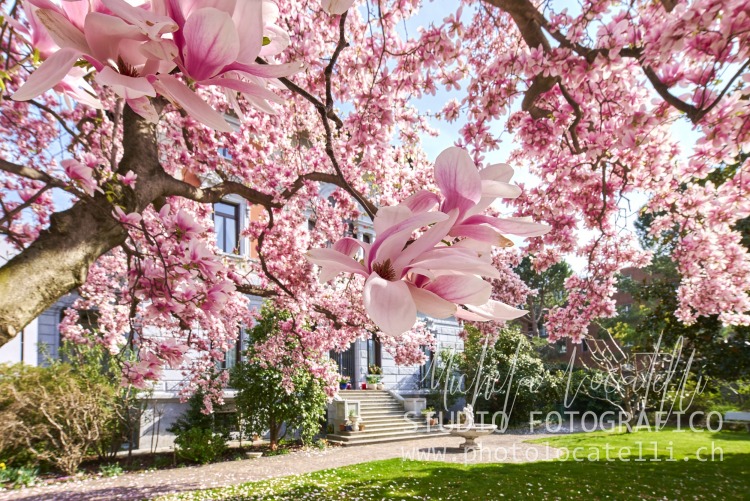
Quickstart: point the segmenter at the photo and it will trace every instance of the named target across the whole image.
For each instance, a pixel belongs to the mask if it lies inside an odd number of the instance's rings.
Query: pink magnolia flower
[[[275,55],[288,46],[289,36],[274,23],[279,11],[272,3],[259,1],[223,2],[202,1],[154,0],[135,6],[124,0],[107,0],[54,3],[50,0],[29,0],[28,14],[32,31],[30,38],[42,47],[45,61],[12,97],[16,100],[28,100],[59,86],[71,72],[81,72],[73,66],[82,58],[97,72],[95,78],[98,83],[109,87],[137,113],[149,120],[156,121],[159,116],[149,99],[158,93],[184,109],[196,119],[220,131],[231,132],[232,128],[217,111],[202,99],[182,80],[171,74],[178,67],[187,82],[197,85],[222,87],[235,109],[237,93],[243,95],[249,103],[267,112],[275,111],[267,102],[283,102],[281,98],[266,88],[265,79],[288,76],[301,70],[302,64],[261,65],[255,62],[256,57]],[[69,83],[66,90],[73,95],[82,93]]]
[[[509,230],[528,235],[547,232],[545,226],[486,217],[476,222],[470,221],[477,206],[484,209],[498,196],[518,196],[520,190],[507,184],[508,173],[506,168],[491,168],[483,181],[467,154],[458,148],[449,148],[438,157],[435,166],[436,179],[445,197],[442,203],[437,195],[424,191],[411,196],[400,205],[381,209],[373,222],[378,235],[372,246],[351,238],[343,238],[328,249],[311,249],[307,254],[308,261],[321,266],[320,281],[325,282],[342,272],[362,275],[366,279],[363,292],[365,309],[372,320],[387,334],[397,336],[410,329],[415,323],[418,311],[437,318],[456,317],[481,321],[514,319],[527,313],[496,301],[490,301],[491,285],[480,277],[499,278],[499,273],[492,265],[488,254],[483,256],[469,247],[461,245],[446,245],[445,239],[457,233],[455,229],[474,225],[499,225]],[[490,231],[497,234],[492,241],[499,243],[501,235],[493,226],[489,226]],[[363,256],[362,262],[354,259],[361,249]],[[415,238],[413,233],[426,227],[425,231]],[[439,204],[441,211],[429,210]]]
[[[123,184],[132,188],[135,186],[135,183],[138,176],[131,170],[129,170],[126,174],[125,176],[119,175],[119,179]]]
[[[347,11],[347,10],[353,6],[354,0],[321,0],[321,6],[325,12],[334,15],[340,15]]]
[[[513,199],[519,197],[521,189],[509,183],[513,175],[513,169],[506,164],[496,164],[479,171],[469,155],[463,148],[451,147],[443,151],[436,159],[434,169],[436,182],[442,193],[443,199],[428,191],[421,191],[408,198],[399,206],[382,209],[387,211],[389,224],[401,220],[414,212],[429,210],[439,204],[439,210],[446,213],[454,209],[458,210],[458,216],[448,235],[455,237],[464,237],[470,240],[461,245],[472,245],[487,250],[491,246],[507,247],[513,244],[503,234],[510,234],[525,237],[540,236],[550,232],[551,226],[533,222],[529,218],[509,217],[495,217],[482,214],[497,198]]]
[[[183,362],[185,354],[188,350],[188,346],[174,339],[167,339],[160,342],[156,345],[156,351],[158,352],[158,356],[173,368],[179,367]]]
[[[76,160],[72,159],[68,159],[61,161],[61,163],[67,175],[74,181],[78,182],[79,186],[83,189],[86,194],[93,197],[94,191],[101,191],[93,177],[93,169],[84,165]]]
[[[113,214],[117,220],[121,223],[125,225],[129,225],[133,226],[139,224],[142,218],[140,214],[136,213],[132,213],[126,214],[118,205],[114,209]]]

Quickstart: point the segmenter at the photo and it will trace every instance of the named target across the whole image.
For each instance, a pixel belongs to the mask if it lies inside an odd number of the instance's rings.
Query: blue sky
[[[405,22],[407,32],[412,36],[416,35],[418,26],[427,26],[431,23],[440,24],[445,17],[455,12],[459,4],[456,0],[436,0],[426,3],[418,15]],[[460,120],[450,123],[432,118],[431,125],[440,132],[438,137],[423,136],[422,141],[428,157],[434,159],[445,148],[455,143],[459,138],[459,130],[463,124]],[[621,202],[621,216],[625,220],[618,224],[626,231],[634,231],[633,225],[638,211],[647,201],[647,195],[638,192],[628,195],[628,201]],[[504,129],[505,121],[498,121],[492,125],[492,129],[502,140],[499,149],[486,155],[486,161],[490,163],[507,162],[512,150],[517,147],[512,137],[507,134],[500,135]],[[421,112],[435,112],[440,110],[444,104],[454,98],[460,101],[462,94],[461,90],[449,92],[440,89],[434,96],[427,96],[414,102]],[[672,128],[674,136],[684,145],[682,154],[688,154],[697,137],[687,119],[675,122]],[[529,187],[539,184],[540,180],[529,171],[529,165],[513,165],[516,173],[513,180]],[[571,15],[580,12],[580,7],[577,2],[567,0],[550,2],[553,10],[559,12],[566,7]],[[577,273],[585,268],[585,259],[574,255],[567,255],[566,259]],[[595,232],[587,230],[579,230],[579,238],[583,241],[587,241],[595,237]],[[465,8],[461,20],[468,21],[471,11]],[[522,244],[522,239],[514,239],[517,244]]]

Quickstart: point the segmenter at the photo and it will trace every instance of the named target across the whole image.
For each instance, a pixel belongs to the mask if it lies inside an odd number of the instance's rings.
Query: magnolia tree
[[[264,296],[292,314],[277,335],[298,338],[304,348],[292,356],[315,372],[329,370],[321,355],[367,332],[381,332],[400,361],[420,361],[418,346],[435,342],[417,320],[417,312],[490,323],[519,316],[529,290],[509,268],[519,262],[504,234],[544,237],[528,240],[538,272],[572,252],[587,257],[587,270],[566,280],[569,302],[548,312],[550,338],[583,336],[591,319],[614,314],[615,275],[621,267],[645,265],[649,257],[622,228],[618,215],[631,193],[648,193],[647,209],[657,216],[651,231],[673,230],[681,237],[674,253],[682,275],[678,316],[687,323],[700,315],[719,314],[725,323],[749,322],[750,260],[733,223],[749,215],[747,166],[750,14],[742,1],[585,2],[574,12],[521,0],[456,2],[454,14],[410,34],[402,26],[419,11],[420,1],[390,1],[364,5],[343,0],[313,2],[242,0],[0,0],[5,13],[0,38],[3,52],[0,235],[15,253],[0,269],[0,343],[4,343],[60,297],[77,288],[81,297],[63,321],[66,336],[138,353],[138,360],[125,364],[124,380],[143,386],[166,365],[185,368],[198,383],[252,319],[245,293]],[[243,234],[253,241],[259,258],[247,265],[220,254],[215,245],[210,206],[232,194],[262,209]],[[436,133],[413,101],[440,88],[466,90],[442,109],[440,118],[461,123],[462,140],[435,159],[426,158],[419,138]],[[519,145],[510,163],[527,165],[542,183],[524,192],[509,183],[512,168],[484,161],[499,146],[501,118]],[[378,238],[370,245],[345,237],[347,226],[362,213],[373,219]],[[679,144],[671,132],[678,121],[693,125],[695,144]],[[77,321],[77,309],[99,312],[95,335]],[[263,344],[268,361],[285,355],[282,341]],[[514,199],[515,215],[501,217],[495,198]],[[716,168],[730,172],[719,187],[704,180]],[[321,182],[336,186],[331,202],[320,196]],[[588,242],[578,236],[583,228],[596,235]]]

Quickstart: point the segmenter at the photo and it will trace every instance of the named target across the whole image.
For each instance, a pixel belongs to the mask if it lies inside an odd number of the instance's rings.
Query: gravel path
[[[0,500],[130,500],[148,499],[163,494],[225,486],[283,476],[301,474],[375,460],[401,458],[444,461],[458,463],[499,462],[523,462],[557,458],[561,451],[539,444],[524,443],[531,436],[516,434],[497,434],[480,439],[483,450],[465,453],[458,448],[463,439],[457,437],[441,436],[426,439],[348,447],[334,447],[324,450],[302,450],[290,454],[250,460],[232,461],[207,465],[139,473],[128,473],[115,478],[95,478],[21,490],[0,492]],[[536,435],[532,438],[543,438],[552,435]]]

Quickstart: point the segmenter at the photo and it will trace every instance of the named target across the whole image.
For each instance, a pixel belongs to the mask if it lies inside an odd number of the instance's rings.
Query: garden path
[[[331,447],[324,450],[314,449],[302,450],[283,455],[210,464],[206,465],[136,473],[128,473],[112,478],[89,478],[83,480],[13,491],[0,492],[0,500],[50,501],[55,500],[142,500],[165,494],[225,486],[277,477],[300,474],[376,460],[398,458],[446,461],[456,463],[501,462],[522,462],[557,458],[561,451],[542,445],[523,442],[532,437],[527,434],[493,434],[482,438],[483,450],[465,453],[457,447],[464,440],[457,437],[445,436],[407,441],[349,447]],[[542,438],[550,435],[537,434],[532,438]]]

